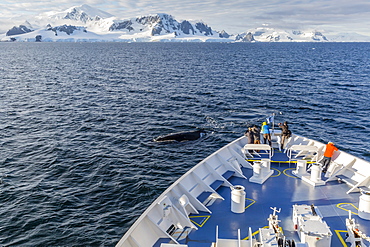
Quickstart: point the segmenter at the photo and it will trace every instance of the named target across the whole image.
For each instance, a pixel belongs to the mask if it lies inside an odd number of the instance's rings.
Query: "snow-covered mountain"
[[[258,28],[250,30],[244,33],[240,34],[236,36],[236,41],[243,42],[325,42],[329,41],[322,33],[314,30],[304,31],[293,30],[293,31],[280,30],[271,28],[264,27],[262,28]]]
[[[358,41],[370,41],[370,37],[363,36],[352,34],[346,34],[335,36],[328,38],[321,32],[314,30],[300,31],[296,30],[292,31],[280,30],[269,27],[256,28],[240,34],[231,35],[224,31],[216,31],[202,21],[193,21],[185,20],[179,21],[169,14],[158,14],[148,15],[126,19],[120,19],[108,13],[84,4],[84,5],[73,7],[63,11],[57,12],[48,12],[37,15],[31,20],[27,21],[23,24],[10,29],[4,34],[0,35],[0,41],[42,41],[47,42],[62,41],[77,42],[86,41],[90,42],[101,41],[142,42],[150,42],[154,41],[161,42],[175,41],[184,42],[188,41],[197,42],[297,42]]]
[[[119,31],[127,33],[142,32],[148,32],[151,36],[172,34],[176,36],[182,36],[191,35],[211,37],[215,37],[220,38],[217,31],[211,30],[213,29],[203,22],[197,22],[193,24],[186,20],[179,22],[170,15],[166,14],[157,14],[155,15],[151,15],[134,18],[127,20],[117,21],[113,21],[113,24],[109,27],[109,31]]]
[[[156,41],[212,41],[229,42],[234,40],[225,31],[217,32],[203,22],[193,22],[186,20],[179,22],[172,16],[168,14],[158,14],[142,16],[123,20],[119,19],[108,13],[98,10],[87,5],[77,6],[64,11],[58,12],[48,12],[36,16],[32,23],[32,29],[25,26],[14,27],[4,35],[0,37],[2,41],[70,41],[123,41],[130,42],[141,41],[145,42]]]
[[[84,4],[84,5],[72,7],[66,10],[58,12],[53,11],[42,13],[35,17],[35,19],[41,22],[45,22],[46,21],[50,22],[54,24],[67,24],[64,22],[68,21],[84,23],[91,21],[103,19],[112,17],[114,16],[108,13],[92,7],[88,5]]]
[[[338,33],[340,34],[333,35],[329,35],[328,37],[330,41],[335,42],[370,42],[370,37],[368,36],[362,35],[355,33]]]
[[[33,28],[31,24],[27,21],[22,24],[18,26],[15,26],[7,31],[6,34],[6,36],[10,36],[22,34],[32,32],[33,30]]]

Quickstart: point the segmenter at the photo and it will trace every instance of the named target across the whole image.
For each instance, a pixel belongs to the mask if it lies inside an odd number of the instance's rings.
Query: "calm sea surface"
[[[334,141],[340,149],[370,161],[370,43],[262,43],[256,44],[174,43],[0,43],[0,246],[114,246],[149,204],[172,183],[189,169],[218,149],[241,135],[249,124],[259,124],[272,113],[277,113],[276,122],[288,121],[294,133],[324,142]],[[198,129],[208,129],[208,137],[199,140],[184,143],[160,144],[151,141],[159,135]]]

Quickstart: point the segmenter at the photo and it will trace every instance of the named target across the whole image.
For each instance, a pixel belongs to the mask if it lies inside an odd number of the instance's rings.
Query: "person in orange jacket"
[[[328,143],[325,150],[323,159],[321,160],[323,167],[323,172],[325,173],[327,170],[332,158],[334,151],[337,151],[338,149],[334,144],[333,142],[328,142]]]

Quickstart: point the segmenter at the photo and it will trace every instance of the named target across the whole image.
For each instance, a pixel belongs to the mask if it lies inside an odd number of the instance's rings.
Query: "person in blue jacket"
[[[270,129],[269,125],[265,122],[262,123],[261,131],[263,135],[264,143],[265,144],[267,144],[267,140],[268,142],[271,147],[271,136]]]

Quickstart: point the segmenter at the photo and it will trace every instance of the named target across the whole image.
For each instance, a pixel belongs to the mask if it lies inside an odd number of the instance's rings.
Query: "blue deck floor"
[[[246,195],[246,209],[244,213],[238,214],[231,212],[231,188],[222,186],[216,191],[226,199],[224,200],[217,199],[209,208],[213,214],[206,213],[190,216],[199,229],[190,233],[187,239],[180,242],[192,247],[201,247],[205,246],[210,247],[212,242],[216,241],[216,224],[219,228],[219,238],[237,239],[237,232],[240,228],[242,240],[247,237],[249,227],[251,227],[253,232],[257,232],[259,228],[268,226],[267,219],[272,212],[271,207],[282,208],[279,214],[280,226],[288,239],[294,239],[299,242],[298,234],[294,231],[294,226],[292,220],[292,206],[295,204],[312,204],[316,205],[333,233],[331,246],[339,247],[344,246],[350,246],[350,244],[344,242],[346,231],[345,219],[348,217],[348,210],[354,211],[352,216],[360,226],[360,230],[367,233],[368,236],[370,232],[370,222],[362,219],[357,216],[357,211],[360,193],[354,193],[346,194],[349,188],[346,184],[335,181],[329,182],[323,186],[314,187],[304,182],[292,174],[295,164],[281,163],[272,162],[271,166],[275,173],[262,184],[252,183],[245,179],[236,177],[231,177],[229,181],[234,185],[241,185],[245,187]],[[244,175],[249,179],[253,174],[252,169],[243,169]],[[277,152],[273,158],[274,160],[281,159],[283,155]]]

